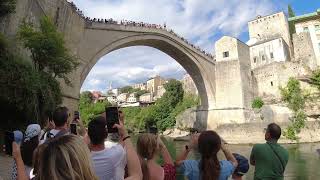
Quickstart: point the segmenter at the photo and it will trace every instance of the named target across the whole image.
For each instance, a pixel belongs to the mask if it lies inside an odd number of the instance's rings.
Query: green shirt
[[[255,161],[255,165],[254,180],[266,180],[270,179],[275,180],[283,180],[283,175],[284,169],[288,161],[289,155],[287,150],[278,144],[276,143],[266,142],[268,143],[262,144],[257,144],[253,146],[251,154],[250,159]],[[277,152],[278,156],[274,153]],[[272,150],[270,146],[272,146],[273,150]],[[281,165],[281,161],[282,163],[284,165]]]

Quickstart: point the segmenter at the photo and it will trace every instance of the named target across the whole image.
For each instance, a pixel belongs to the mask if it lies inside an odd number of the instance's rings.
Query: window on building
[[[253,60],[255,64],[257,61],[257,57],[254,57]]]
[[[225,51],[227,52],[223,52],[223,58],[229,57],[229,51]]]
[[[271,86],[273,86],[273,81],[270,82]]]
[[[265,58],[265,55],[262,55],[262,59],[264,62]]]
[[[315,27],[315,31],[320,31],[320,25],[318,24],[316,24]]]
[[[308,27],[303,27],[303,31],[306,32],[310,31],[309,30]]]
[[[270,52],[270,58],[273,59],[274,57],[273,52]]]

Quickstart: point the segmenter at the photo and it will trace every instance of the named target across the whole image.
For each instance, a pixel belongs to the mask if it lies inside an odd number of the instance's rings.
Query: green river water
[[[285,144],[284,146],[288,149],[289,153],[289,161],[285,171],[285,179],[310,180],[320,180],[320,156],[317,151],[317,149],[320,149],[320,143],[306,143],[304,144]],[[187,142],[179,141],[173,141],[173,139],[166,138],[164,142],[166,145],[173,158],[183,149]],[[253,145],[228,145],[229,149],[233,152],[241,154],[249,159],[251,150]],[[254,167],[250,166],[249,172],[247,174],[244,179],[253,179]],[[199,154],[195,152],[191,152],[189,156],[190,159],[196,158],[195,159],[199,158]],[[219,153],[220,159],[224,159],[224,155],[220,152]],[[180,176],[178,179],[182,179]]]

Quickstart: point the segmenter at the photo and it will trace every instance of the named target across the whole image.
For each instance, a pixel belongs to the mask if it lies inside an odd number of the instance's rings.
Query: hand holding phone
[[[77,124],[72,123],[71,125],[70,123],[70,130],[72,134],[77,135]]]
[[[6,131],[5,134],[5,153],[8,155],[12,156],[12,144],[14,141],[14,133],[12,132]]]
[[[115,124],[119,124],[119,114],[118,107],[107,107],[106,110],[106,118],[108,133],[118,133],[118,129],[114,127]]]

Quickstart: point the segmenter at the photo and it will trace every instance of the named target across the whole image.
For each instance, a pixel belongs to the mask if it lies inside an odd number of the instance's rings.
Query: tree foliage
[[[296,79],[292,78],[290,78],[285,88],[280,88],[282,98],[287,104],[289,109],[290,109],[294,112],[294,116],[290,118],[291,122],[292,122],[284,132],[284,135],[289,139],[293,140],[297,140],[298,139],[297,135],[300,131],[305,125],[305,121],[307,120],[307,117],[304,111],[306,97],[303,94],[302,90],[300,86],[300,82]]]
[[[289,21],[289,30],[291,37],[296,31],[295,30],[295,26],[293,22],[291,21]],[[290,4],[288,6],[288,14],[289,18],[292,17],[296,16],[295,15],[295,14]]]
[[[67,84],[70,84],[70,80],[67,78],[67,74],[73,71],[79,64],[76,58],[70,54],[68,49],[66,47],[64,39],[62,34],[58,32],[56,27],[49,17],[44,16],[40,21],[40,27],[38,31],[32,24],[24,22],[21,26],[19,32],[19,38],[23,43],[25,48],[29,49],[31,52],[32,58],[36,68],[40,71],[46,71],[54,77],[63,78]]]
[[[288,13],[289,19],[291,17],[295,17],[295,14],[290,4],[288,6]]]
[[[104,112],[106,107],[111,106],[111,103],[107,101],[94,103],[93,100],[93,96],[91,92],[89,91],[85,91],[80,94],[80,101],[79,105],[81,120],[82,120],[86,123],[84,124],[88,124],[91,119],[92,118]]]
[[[311,80],[311,84],[315,86],[320,92],[320,69],[317,70],[312,73]]]
[[[0,17],[4,16],[11,13],[15,12],[16,2],[16,0],[1,0],[0,3]]]
[[[156,126],[160,131],[164,131],[165,129],[174,127],[176,120],[176,116],[188,108],[195,106],[199,104],[199,98],[188,94],[184,94],[181,83],[175,80],[170,80],[165,86],[166,91],[162,97],[155,102],[157,104],[142,108],[138,107],[124,108],[124,111],[126,115],[126,124],[129,129],[138,130],[138,131],[145,130],[145,128],[152,126]]]
[[[252,108],[255,108],[260,109],[264,104],[263,100],[259,97],[256,97],[252,102],[252,106],[251,104]]]
[[[52,112],[57,105],[61,103],[61,93],[59,83],[53,78],[47,74],[43,72],[39,72],[33,69],[31,65],[25,62],[28,62],[19,57],[13,55],[7,51],[6,56],[0,56],[0,97],[1,101],[6,103],[18,112],[22,113],[24,120],[22,119],[20,120],[22,124],[26,122],[35,122],[41,118],[46,112]],[[12,121],[9,118],[8,121]]]
[[[125,86],[121,88],[120,88],[119,92],[120,90],[120,93],[130,93],[134,92],[134,88],[130,86]]]
[[[302,93],[302,88],[301,90],[300,84],[298,80],[294,78],[290,78],[285,88],[280,88],[282,98],[287,104],[289,108],[295,112],[296,112],[299,110],[304,108],[305,104],[305,99]]]

